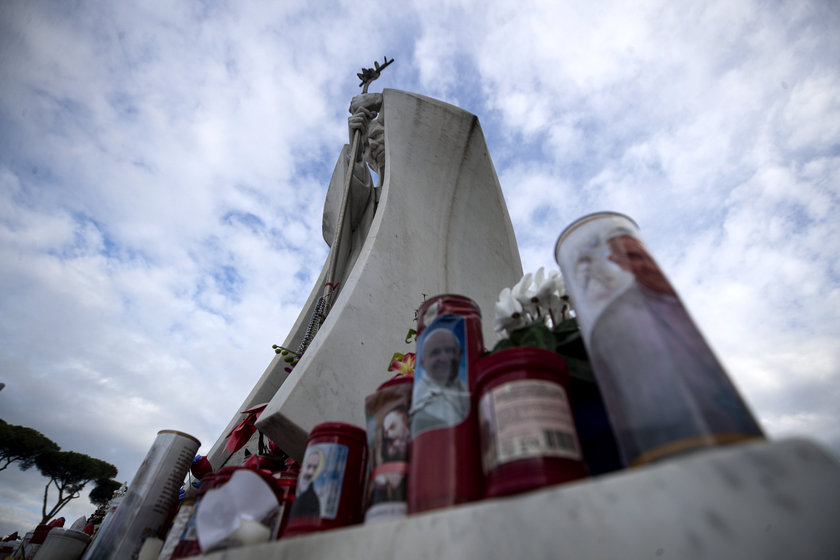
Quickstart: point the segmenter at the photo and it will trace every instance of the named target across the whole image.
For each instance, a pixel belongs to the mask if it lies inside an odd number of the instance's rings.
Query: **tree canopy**
[[[0,467],[0,471],[5,470],[12,462],[17,462],[20,469],[25,471],[33,465],[40,454],[47,452],[56,452],[61,449],[57,444],[39,432],[31,428],[9,424],[0,419],[0,462],[4,463]]]
[[[96,481],[95,486],[91,491],[89,495],[89,499],[93,504],[101,507],[107,505],[113,497],[116,491],[122,487],[122,483],[112,479],[100,479]]]
[[[104,461],[79,453],[73,452],[52,451],[40,454],[34,462],[42,475],[50,479],[45,488],[42,512],[43,517],[41,523],[46,523],[71,500],[78,497],[80,492],[88,482],[115,478],[118,472],[116,467]],[[56,504],[51,510],[47,511],[48,495],[51,484],[55,486],[58,491],[58,500]]]

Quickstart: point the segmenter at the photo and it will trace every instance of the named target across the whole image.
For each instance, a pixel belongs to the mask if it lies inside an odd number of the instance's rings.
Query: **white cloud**
[[[419,3],[407,9],[382,2],[317,4],[248,2],[225,5],[84,2],[72,8],[49,2],[6,2],[0,21],[0,260],[0,371],[4,371],[4,420],[37,428],[66,448],[116,463],[122,480],[130,479],[158,429],[176,428],[198,436],[207,451],[272,358],[270,346],[283,340],[327,254],[319,226],[327,182],[346,134],[347,101],[358,92],[355,72],[386,55],[397,60],[373,86],[411,90],[458,104],[479,115],[506,197],[526,271],[553,267],[554,242],[565,225],[591,211],[613,209],[634,216],[650,246],[770,435],[810,434],[840,453],[837,417],[840,300],[837,214],[840,171],[836,10],[829,2],[779,2],[772,9],[751,0],[707,2],[688,7],[654,0],[633,3],[472,2],[465,0]],[[0,496],[2,528],[30,524],[43,481],[33,471],[13,474],[22,492]],[[74,501],[79,515],[94,508]]]

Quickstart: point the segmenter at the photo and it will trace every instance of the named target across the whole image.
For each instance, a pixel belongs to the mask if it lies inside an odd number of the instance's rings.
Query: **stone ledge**
[[[794,440],[763,442],[715,449],[680,459],[510,497],[483,501],[370,526],[359,526],[206,555],[206,560],[325,559],[460,559],[594,559],[618,558],[739,559],[753,558],[782,559],[836,558],[840,547],[840,462],[812,441]]]

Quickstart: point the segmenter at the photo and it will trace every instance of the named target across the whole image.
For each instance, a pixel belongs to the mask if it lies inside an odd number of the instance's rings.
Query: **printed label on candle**
[[[581,455],[568,399],[563,387],[556,383],[538,380],[522,380],[502,384],[485,393],[479,404],[483,464],[485,473],[504,463],[532,457],[557,457],[581,460]]]

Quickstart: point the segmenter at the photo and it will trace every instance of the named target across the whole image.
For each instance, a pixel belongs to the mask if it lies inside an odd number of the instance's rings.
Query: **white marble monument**
[[[290,456],[301,461],[309,431],[320,422],[341,421],[364,427],[364,397],[393,375],[386,371],[394,352],[414,351],[404,340],[423,297],[452,292],[468,296],[482,308],[485,346],[492,347],[496,339],[492,326],[494,303],[502,287],[513,285],[522,275],[519,253],[506,205],[477,116],[453,106],[421,95],[386,89],[381,96],[382,105],[377,122],[368,128],[374,145],[367,150],[375,164],[382,164],[382,150],[375,143],[384,123],[384,169],[379,169],[381,186],[374,186],[363,164],[356,164],[349,202],[348,222],[341,237],[335,280],[339,282],[328,316],[292,373],[285,372],[286,363],[277,355],[239,410],[269,401],[256,426]],[[324,239],[333,241],[350,150],[345,145],[337,163],[324,208]],[[295,350],[303,338],[318,298],[323,294],[329,259],[296,323],[281,346]],[[215,469],[227,462],[224,437],[244,416],[236,414],[208,456]],[[228,464],[240,463],[233,457]]]

